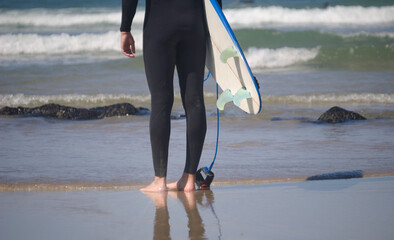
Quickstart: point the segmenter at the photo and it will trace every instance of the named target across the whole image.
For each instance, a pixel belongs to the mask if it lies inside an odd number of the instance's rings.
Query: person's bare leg
[[[151,184],[144,188],[141,188],[140,191],[145,192],[161,192],[166,191],[168,190],[166,186],[166,177],[158,177],[156,176],[154,180]]]
[[[185,173],[183,173],[182,177],[178,181],[168,184],[167,185],[168,190],[183,191],[194,191],[195,189],[195,174]]]

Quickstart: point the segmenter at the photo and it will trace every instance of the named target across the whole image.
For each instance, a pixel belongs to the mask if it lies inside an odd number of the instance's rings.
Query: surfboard
[[[261,109],[261,98],[259,90],[259,85],[252,72],[241,48],[234,34],[217,1],[218,0],[204,0],[206,17],[209,34],[207,40],[206,61],[206,65],[211,74],[223,91],[217,101],[217,107],[222,111],[227,103],[232,102],[241,109],[246,112],[252,114],[258,114]]]

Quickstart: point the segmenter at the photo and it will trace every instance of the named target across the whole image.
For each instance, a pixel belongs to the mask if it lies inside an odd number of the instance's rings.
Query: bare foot
[[[166,178],[164,177],[155,177],[154,181],[149,185],[147,187],[143,188],[140,189],[141,192],[163,192],[168,190],[166,186]]]
[[[178,187],[177,184],[178,186],[178,181],[177,181],[167,184],[167,189],[170,191],[178,191]]]
[[[183,173],[182,177],[178,181],[168,184],[167,185],[168,190],[173,191],[183,191],[187,192],[191,191],[195,191],[195,174]]]

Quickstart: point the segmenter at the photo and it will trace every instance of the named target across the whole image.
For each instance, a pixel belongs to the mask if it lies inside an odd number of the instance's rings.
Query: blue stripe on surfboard
[[[245,64],[257,91],[259,99],[259,107],[258,114],[261,110],[261,97],[259,89],[257,84],[254,78],[254,76],[247,61],[239,44],[228,22],[223,13],[223,12],[218,3],[217,0],[210,0],[211,3],[219,17],[228,33],[235,46],[237,51],[240,53],[241,57]]]

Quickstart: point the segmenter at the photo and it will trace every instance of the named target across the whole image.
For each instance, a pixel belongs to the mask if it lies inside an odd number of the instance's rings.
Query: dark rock
[[[117,116],[132,115],[136,115],[138,111],[139,110],[132,105],[130,104],[115,104],[113,105],[101,107],[98,107],[90,109],[90,110],[96,112],[98,115],[99,113],[99,118]]]
[[[350,120],[366,120],[366,118],[359,114],[351,111],[346,110],[342,108],[336,106],[331,108],[320,116],[317,121],[321,121],[329,123],[341,123]]]
[[[363,171],[361,170],[353,170],[355,171],[350,171],[336,172],[323,174],[311,176],[307,178],[308,181],[313,180],[321,180],[340,179],[361,178],[363,177]]]
[[[15,108],[9,107],[4,107],[0,109],[0,114],[3,115],[13,115],[24,114],[24,108],[20,107]]]
[[[79,108],[64,106],[57,104],[49,104],[43,105],[39,107],[31,108],[15,107],[17,108],[5,107],[0,110],[0,115],[11,115],[34,116],[53,117],[53,118],[73,120],[86,120],[101,119],[107,117],[119,116],[134,115],[145,115],[149,114],[149,110],[145,108],[135,108],[132,104],[128,103],[121,103],[108,106],[98,107],[89,109],[83,108]]]
[[[31,113],[34,115],[57,118],[60,119],[78,120],[99,119],[99,113],[96,111],[92,111],[88,109],[83,108],[79,108],[64,106],[56,104],[47,104],[42,106],[35,108],[32,109]]]

